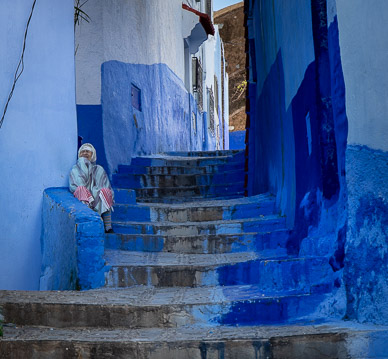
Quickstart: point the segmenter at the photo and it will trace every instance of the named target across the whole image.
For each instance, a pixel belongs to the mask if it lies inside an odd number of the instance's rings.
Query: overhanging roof
[[[214,37],[215,31],[213,24],[209,15],[198,11],[192,8],[185,4],[182,4],[182,8],[195,14],[198,16],[199,16],[199,20],[207,35],[213,35]]]

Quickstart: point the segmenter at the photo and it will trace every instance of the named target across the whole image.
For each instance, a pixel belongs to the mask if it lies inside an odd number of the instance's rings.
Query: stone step
[[[320,303],[327,299],[327,295],[321,294],[310,295],[293,291],[282,296],[265,293],[255,286],[249,286],[178,288],[159,288],[139,286],[130,288],[112,290],[106,289],[83,291],[54,291],[50,292],[38,291],[0,291],[0,305],[5,323],[28,326],[45,326],[53,328],[80,327],[121,328],[159,328],[180,327],[190,325],[254,325],[296,322],[300,320],[308,321],[308,316],[315,312]],[[327,317],[329,308],[323,307],[319,314],[314,316],[314,321]]]
[[[244,197],[245,191],[240,191],[235,193],[219,195],[215,194],[209,194],[205,196],[189,197],[191,196],[185,197],[166,196],[164,197],[137,197],[137,203],[142,203],[175,204],[179,204],[191,202],[200,202],[212,200],[225,200],[236,199]]]
[[[232,156],[226,156],[204,157],[196,157],[188,156],[190,157],[177,156],[155,155],[150,156],[146,156],[136,157],[131,160],[131,165],[134,166],[175,166],[184,166],[191,167],[215,165],[219,166],[225,164],[237,164],[241,162],[242,158],[235,158]]]
[[[179,223],[173,222],[138,222],[132,221],[112,222],[113,228],[116,233],[125,234],[148,234],[171,235],[183,236],[192,235],[203,235],[230,234],[250,232],[268,232],[286,228],[285,217],[272,215],[255,218],[200,222],[183,222]]]
[[[192,174],[170,175],[161,174],[155,175],[151,175],[123,174],[119,173],[117,174],[113,174],[112,183],[113,187],[136,189],[154,187],[176,187],[209,186],[213,184],[218,185],[226,185],[244,181],[245,175],[243,170],[226,172],[214,174]]]
[[[135,189],[136,197],[139,201],[142,198],[157,198],[169,197],[182,198],[188,200],[195,197],[203,198],[214,197],[219,195],[224,196],[236,195],[244,191],[244,182],[235,182],[237,183],[203,186],[199,186],[167,187],[163,187],[145,188]]]
[[[242,153],[244,155],[245,155],[244,151],[240,150],[217,150],[213,151],[174,151],[166,152],[163,154],[170,156],[194,157],[207,157],[226,156],[235,156]]]
[[[148,166],[126,165],[118,165],[118,173],[123,174],[125,173],[130,174],[164,175],[162,174],[169,175],[194,174],[211,174],[224,172],[237,171],[244,171],[245,165],[242,161],[241,163],[228,163],[219,165],[197,166]]]
[[[190,254],[163,252],[146,253],[115,250],[105,250],[105,260],[110,270],[106,275],[106,287],[117,288],[145,285],[160,287],[184,287],[257,284],[264,291],[274,293],[286,292],[293,290],[309,293],[312,291],[322,293],[332,289],[334,282],[333,271],[327,258],[316,257],[312,258],[268,258],[253,252],[227,253],[221,254]]]
[[[280,230],[264,233],[256,233],[205,235],[177,236],[148,235],[138,234],[105,234],[105,248],[132,251],[157,252],[159,251],[181,253],[228,253],[235,252],[253,251],[270,256],[284,256],[287,254],[286,245],[289,233],[285,230]]]
[[[266,358],[299,359],[306,358],[313,359],[344,358],[363,359],[388,358],[388,348],[385,344],[388,336],[388,328],[340,321],[318,324],[308,324],[252,327],[208,326],[171,328],[117,329],[25,327],[5,327],[0,347],[0,357],[9,359],[30,358],[115,358],[161,359],[182,358],[198,359],[221,358],[241,359]]]
[[[200,202],[187,202],[183,204],[132,204],[132,205],[116,203],[112,217],[114,220],[118,221],[130,219],[136,221],[158,221],[181,222],[189,221],[193,222],[219,220],[226,220],[253,217],[257,217],[274,213],[276,209],[274,197],[269,195],[259,195],[252,197],[245,197],[241,199],[234,199],[221,201],[217,200]]]
[[[106,266],[111,269],[106,275],[106,287],[115,288],[129,287],[139,285],[146,285],[158,287],[191,287],[209,285],[214,286],[218,284],[218,277],[217,270],[225,266],[233,265],[240,262],[245,262],[253,260],[257,258],[257,254],[250,252],[219,254],[190,254],[163,252],[135,252],[115,250],[105,250],[105,254]]]

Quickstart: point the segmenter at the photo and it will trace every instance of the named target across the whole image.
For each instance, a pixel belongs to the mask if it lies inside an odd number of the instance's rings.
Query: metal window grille
[[[215,136],[215,130],[214,111],[214,97],[212,88],[208,88],[207,90],[208,96],[208,112],[209,124],[209,128],[210,132],[213,137]]]
[[[192,74],[193,92],[194,92],[197,103],[198,106],[201,111],[203,110],[203,72],[201,64],[199,58],[195,57],[193,57],[192,64]]]
[[[206,0],[206,14],[209,15],[210,18],[212,18],[212,0]]]
[[[214,74],[214,83],[215,99],[215,106],[217,113],[218,117],[220,117],[219,110],[219,104],[218,87],[218,80],[216,76]]]

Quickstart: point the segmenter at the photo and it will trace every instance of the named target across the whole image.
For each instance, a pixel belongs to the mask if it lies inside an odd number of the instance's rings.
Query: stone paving
[[[4,336],[0,341],[0,358],[192,358],[196,359],[227,358],[312,358],[388,358],[386,346],[388,327],[363,326],[348,322],[326,322],[333,302],[331,293],[335,277],[326,257],[318,252],[313,245],[305,248],[303,258],[287,254],[286,244],[288,233],[285,219],[276,213],[275,198],[268,194],[242,198],[244,190],[240,172],[243,168],[244,152],[216,151],[206,153],[172,153],[135,158],[130,166],[119,166],[119,173],[114,177],[117,205],[113,217],[114,234],[107,234],[105,240],[106,288],[86,291],[42,292],[0,291],[0,308],[5,320]],[[136,181],[140,196],[136,205],[131,185]],[[231,183],[216,187],[220,180],[228,179]],[[154,188],[155,179],[152,174],[158,174],[158,188]],[[213,190],[223,187],[221,193]],[[207,186],[201,184],[205,177]]]

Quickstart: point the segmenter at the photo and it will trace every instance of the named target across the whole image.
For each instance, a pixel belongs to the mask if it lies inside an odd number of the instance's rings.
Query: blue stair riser
[[[114,188],[114,197],[115,203],[124,204],[136,204],[136,193],[134,190],[130,189],[126,189]]]
[[[113,228],[117,233],[128,234],[149,234],[172,235],[185,236],[186,235],[226,234],[232,234],[250,232],[268,232],[285,228],[285,218],[276,218],[274,219],[270,219],[246,222],[226,223],[221,222],[212,224],[204,224],[200,223],[196,224],[179,225],[169,224],[136,223],[120,222],[113,222]]]
[[[223,267],[218,268],[218,280],[220,285],[238,285],[253,284],[258,285],[261,290],[265,292],[274,292],[279,293],[283,291],[297,290],[305,293],[327,292],[333,289],[336,276],[329,263],[329,259],[324,257],[300,258],[291,259],[285,257],[285,259],[261,260],[250,261],[242,263],[238,263],[232,266],[228,265]]]
[[[10,322],[20,325],[40,326],[62,328],[86,328],[90,327],[111,328],[158,328],[185,327],[195,325],[215,326],[220,325],[256,325],[296,323],[303,320],[305,324],[310,318],[316,322],[321,318],[312,315],[320,304],[325,301],[328,295],[305,295],[296,293],[283,297],[271,297],[247,299],[231,298],[226,294],[224,296],[226,300],[206,303],[200,302],[196,304],[190,303],[171,303],[167,305],[151,305],[146,306],[105,303],[95,305],[75,303],[31,303],[28,312],[22,303],[11,303],[10,312],[5,314]],[[12,313],[23,313],[22,320],[20,315],[12,315]],[[241,358],[241,352],[239,351],[236,358]],[[327,313],[321,310],[322,317]]]
[[[207,175],[166,175],[146,175],[124,174],[114,174],[112,180],[112,186],[120,188],[126,188],[137,189],[151,187],[173,187],[196,186],[205,186],[225,184],[226,185],[244,181],[245,175],[243,171],[235,171],[231,172],[226,172],[221,174]]]
[[[153,166],[155,167],[147,166],[123,165],[118,165],[118,174],[131,174],[164,175],[170,175],[193,174],[212,174],[220,172],[244,171],[245,165],[244,163],[238,163],[234,164],[212,165],[199,167],[193,166]]]
[[[203,207],[199,206],[195,208],[153,207],[148,207],[141,205],[115,205],[112,217],[114,221],[125,221],[129,219],[136,221],[157,221],[180,222],[192,221],[190,222],[221,220],[229,220],[259,217],[261,215],[268,215],[273,213],[275,208],[274,201],[263,202],[256,204],[252,203],[246,204],[236,205],[225,207]]]
[[[256,260],[233,264],[208,266],[184,265],[179,266],[159,265],[150,266],[128,265],[112,266],[110,270],[106,275],[106,286],[113,288],[125,288],[140,285],[145,285],[159,287],[192,287],[221,285],[225,286],[236,285],[257,285],[263,293],[282,295],[292,290],[307,294],[320,292],[320,294],[330,292],[334,287],[335,276],[326,258],[324,262],[321,258],[310,258],[293,260],[288,259],[275,261],[267,268],[267,260]]]
[[[192,197],[176,197],[172,196],[164,197],[158,198],[160,197],[137,197],[137,203],[154,203],[175,204],[191,202],[201,202],[205,200],[228,200],[233,199],[240,198],[244,196],[244,191],[240,191],[226,195],[225,193],[223,196],[217,195],[211,195]]]
[[[244,153],[244,152],[240,150],[217,150],[215,151],[187,151],[189,152],[181,151],[175,151],[165,152],[166,155],[172,156],[193,157],[205,157],[226,156],[237,156],[241,153],[245,154]]]
[[[187,198],[196,197],[201,197],[206,198],[210,196],[215,196],[228,194],[230,195],[238,193],[244,190],[244,182],[235,183],[226,185],[201,186],[187,187],[180,187],[158,188],[149,188],[135,189],[136,197],[141,198],[150,197],[154,198],[173,197],[183,197]]]
[[[323,310],[320,313],[321,317],[317,317],[315,314],[317,307],[326,299],[329,294],[315,294],[313,295],[291,295],[278,298],[269,298],[241,301],[234,302],[228,309],[228,312],[218,317],[217,322],[223,325],[240,325],[253,326],[279,324],[291,324],[301,322],[304,324],[310,320],[316,322],[327,319]]]
[[[179,159],[157,158],[134,157],[131,162],[131,165],[136,166],[204,166],[215,165],[232,164],[236,164],[241,162],[239,159],[235,160],[230,157],[223,158],[225,157],[218,158],[204,157],[196,159],[195,158],[191,159],[184,159],[186,158]]]
[[[229,253],[246,252],[250,251],[260,253],[266,256],[281,256],[285,257],[288,253],[283,239],[283,248],[279,247],[280,240],[275,240],[270,238],[271,233],[263,234],[218,235],[200,236],[185,236],[181,237],[175,236],[139,235],[106,234],[105,241],[105,248],[118,250],[148,252],[162,252],[189,253],[203,254],[206,253]]]

